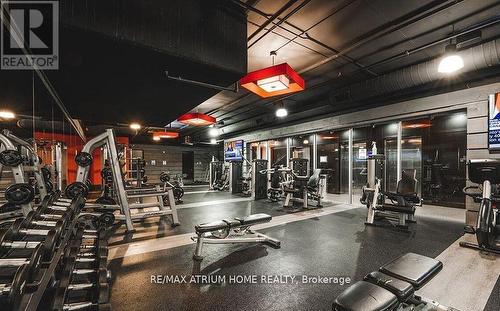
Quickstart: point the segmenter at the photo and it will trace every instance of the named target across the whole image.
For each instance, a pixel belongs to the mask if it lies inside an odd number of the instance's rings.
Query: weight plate
[[[86,197],[88,193],[89,189],[89,188],[85,183],[79,182],[75,182],[68,185],[65,190],[65,194],[68,198],[73,199],[81,195],[81,196]]]
[[[45,166],[41,168],[41,172],[43,176],[46,181],[49,180],[50,180],[51,176],[51,172],[49,168],[46,166]]]
[[[107,227],[112,226],[115,220],[115,218],[114,214],[110,213],[104,213],[100,216],[99,217],[99,223]]]
[[[183,188],[179,187],[174,187],[173,190],[173,194],[175,199],[178,201],[183,197],[184,193],[184,192]]]
[[[86,167],[91,165],[92,163],[92,156],[90,153],[84,152],[79,152],[75,157],[75,161],[79,166]]]
[[[33,200],[35,195],[33,187],[26,183],[20,183],[18,184],[14,184],[8,187],[5,191],[5,199],[10,203],[19,205],[23,204],[27,204]]]
[[[170,175],[168,173],[164,172],[162,172],[159,177],[161,182],[163,182],[164,183],[169,181],[170,179]]]
[[[43,247],[42,258],[44,262],[50,262],[53,254],[54,254],[56,245],[58,238],[55,230],[50,230],[47,235],[43,243]]]
[[[45,182],[46,189],[47,193],[52,193],[54,188],[53,189],[53,184],[50,180],[46,179]]]
[[[1,152],[0,153],[0,162],[2,165],[9,166],[14,167],[12,166],[17,166],[23,163],[23,158],[20,152],[16,150],[5,150]]]

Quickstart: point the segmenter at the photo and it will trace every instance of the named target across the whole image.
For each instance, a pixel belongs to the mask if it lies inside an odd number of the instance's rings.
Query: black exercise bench
[[[335,311],[353,311],[357,310],[370,311],[387,311],[404,309],[413,310],[413,308],[420,310],[457,310],[452,308],[444,306],[434,301],[416,295],[415,291],[421,288],[435,276],[442,268],[443,264],[438,260],[417,254],[413,253],[408,253],[381,267],[379,270],[366,275],[363,281],[359,281],[351,286],[338,296],[333,304],[332,309]]]
[[[202,251],[203,243],[212,244],[251,243],[266,243],[276,248],[280,248],[280,241],[258,232],[252,230],[249,228],[253,225],[270,222],[273,216],[261,213],[259,214],[254,214],[241,218],[227,219],[196,225],[195,229],[197,236],[192,238],[192,240],[197,242],[195,252],[193,256],[194,260],[203,260]]]

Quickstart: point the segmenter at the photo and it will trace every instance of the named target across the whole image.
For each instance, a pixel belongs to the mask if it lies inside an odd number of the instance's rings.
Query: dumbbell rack
[[[15,308],[18,310],[30,311],[34,311],[38,309],[40,303],[45,294],[45,293],[58,265],[60,259],[66,248],[71,237],[69,233],[75,230],[76,224],[78,223],[78,219],[76,216],[68,226],[66,233],[62,240],[60,241],[59,246],[54,254],[50,263],[47,267],[41,267],[40,273],[42,276],[37,285],[36,289],[32,292],[24,293],[21,298],[19,305]]]
[[[73,310],[90,308],[98,310],[110,310],[109,297],[109,281],[110,277],[107,268],[107,241],[105,236],[105,232],[103,227],[96,230],[87,230],[84,226],[80,226],[71,240],[61,261],[60,271],[56,273],[57,284],[51,310]]]

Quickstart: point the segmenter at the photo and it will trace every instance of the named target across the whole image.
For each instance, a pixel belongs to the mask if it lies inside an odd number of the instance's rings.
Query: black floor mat
[[[207,245],[204,251],[205,258],[200,266],[191,260],[195,245],[186,246],[113,260],[110,264],[114,277],[112,288],[112,306],[118,310],[331,310],[331,305],[336,296],[348,287],[347,278],[352,282],[359,280],[365,275],[403,253],[414,252],[433,257],[437,256],[461,235],[463,228],[461,223],[444,221],[430,218],[418,218],[418,223],[412,226],[412,232],[405,233],[388,228],[363,226],[367,209],[361,208],[292,223],[261,230],[265,233],[282,241],[282,249],[275,249],[261,245]],[[225,279],[225,283],[206,284],[174,283],[188,277],[198,274]],[[244,283],[234,284],[238,280],[230,278],[246,278]],[[289,282],[284,276],[295,276],[294,282]],[[320,282],[322,277],[330,277],[325,284]],[[283,281],[271,284],[263,281]],[[307,283],[303,283],[303,277],[307,278]],[[156,284],[165,282],[175,284]]]

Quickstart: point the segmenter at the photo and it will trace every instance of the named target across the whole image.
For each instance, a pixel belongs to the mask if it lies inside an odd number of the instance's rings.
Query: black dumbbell
[[[18,287],[17,283],[21,281],[24,282],[23,289],[29,291],[33,290],[37,288],[37,284],[32,282],[38,273],[39,270],[43,263],[43,249],[42,245],[38,245],[31,254],[30,258],[0,258],[0,267],[3,268],[13,267],[17,267],[16,273],[13,278],[13,282],[8,286],[8,284],[0,284],[0,293],[4,294],[4,290],[9,294],[12,290],[17,291],[17,286]],[[7,289],[6,287],[11,287]],[[21,274],[22,276],[18,275]]]
[[[0,284],[0,298],[5,301],[8,306],[11,310],[17,309],[19,302],[22,297],[25,282],[28,277],[30,273],[29,269],[29,265],[23,264],[17,268],[16,272],[13,277],[12,282],[8,283]]]
[[[14,235],[13,234],[12,230],[3,230],[0,234],[0,248],[9,249],[36,249],[40,244],[42,251],[42,259],[44,262],[48,262],[51,260],[52,256],[55,251],[58,240],[58,236],[56,230],[49,230],[43,241],[29,241],[17,240],[18,236]]]

